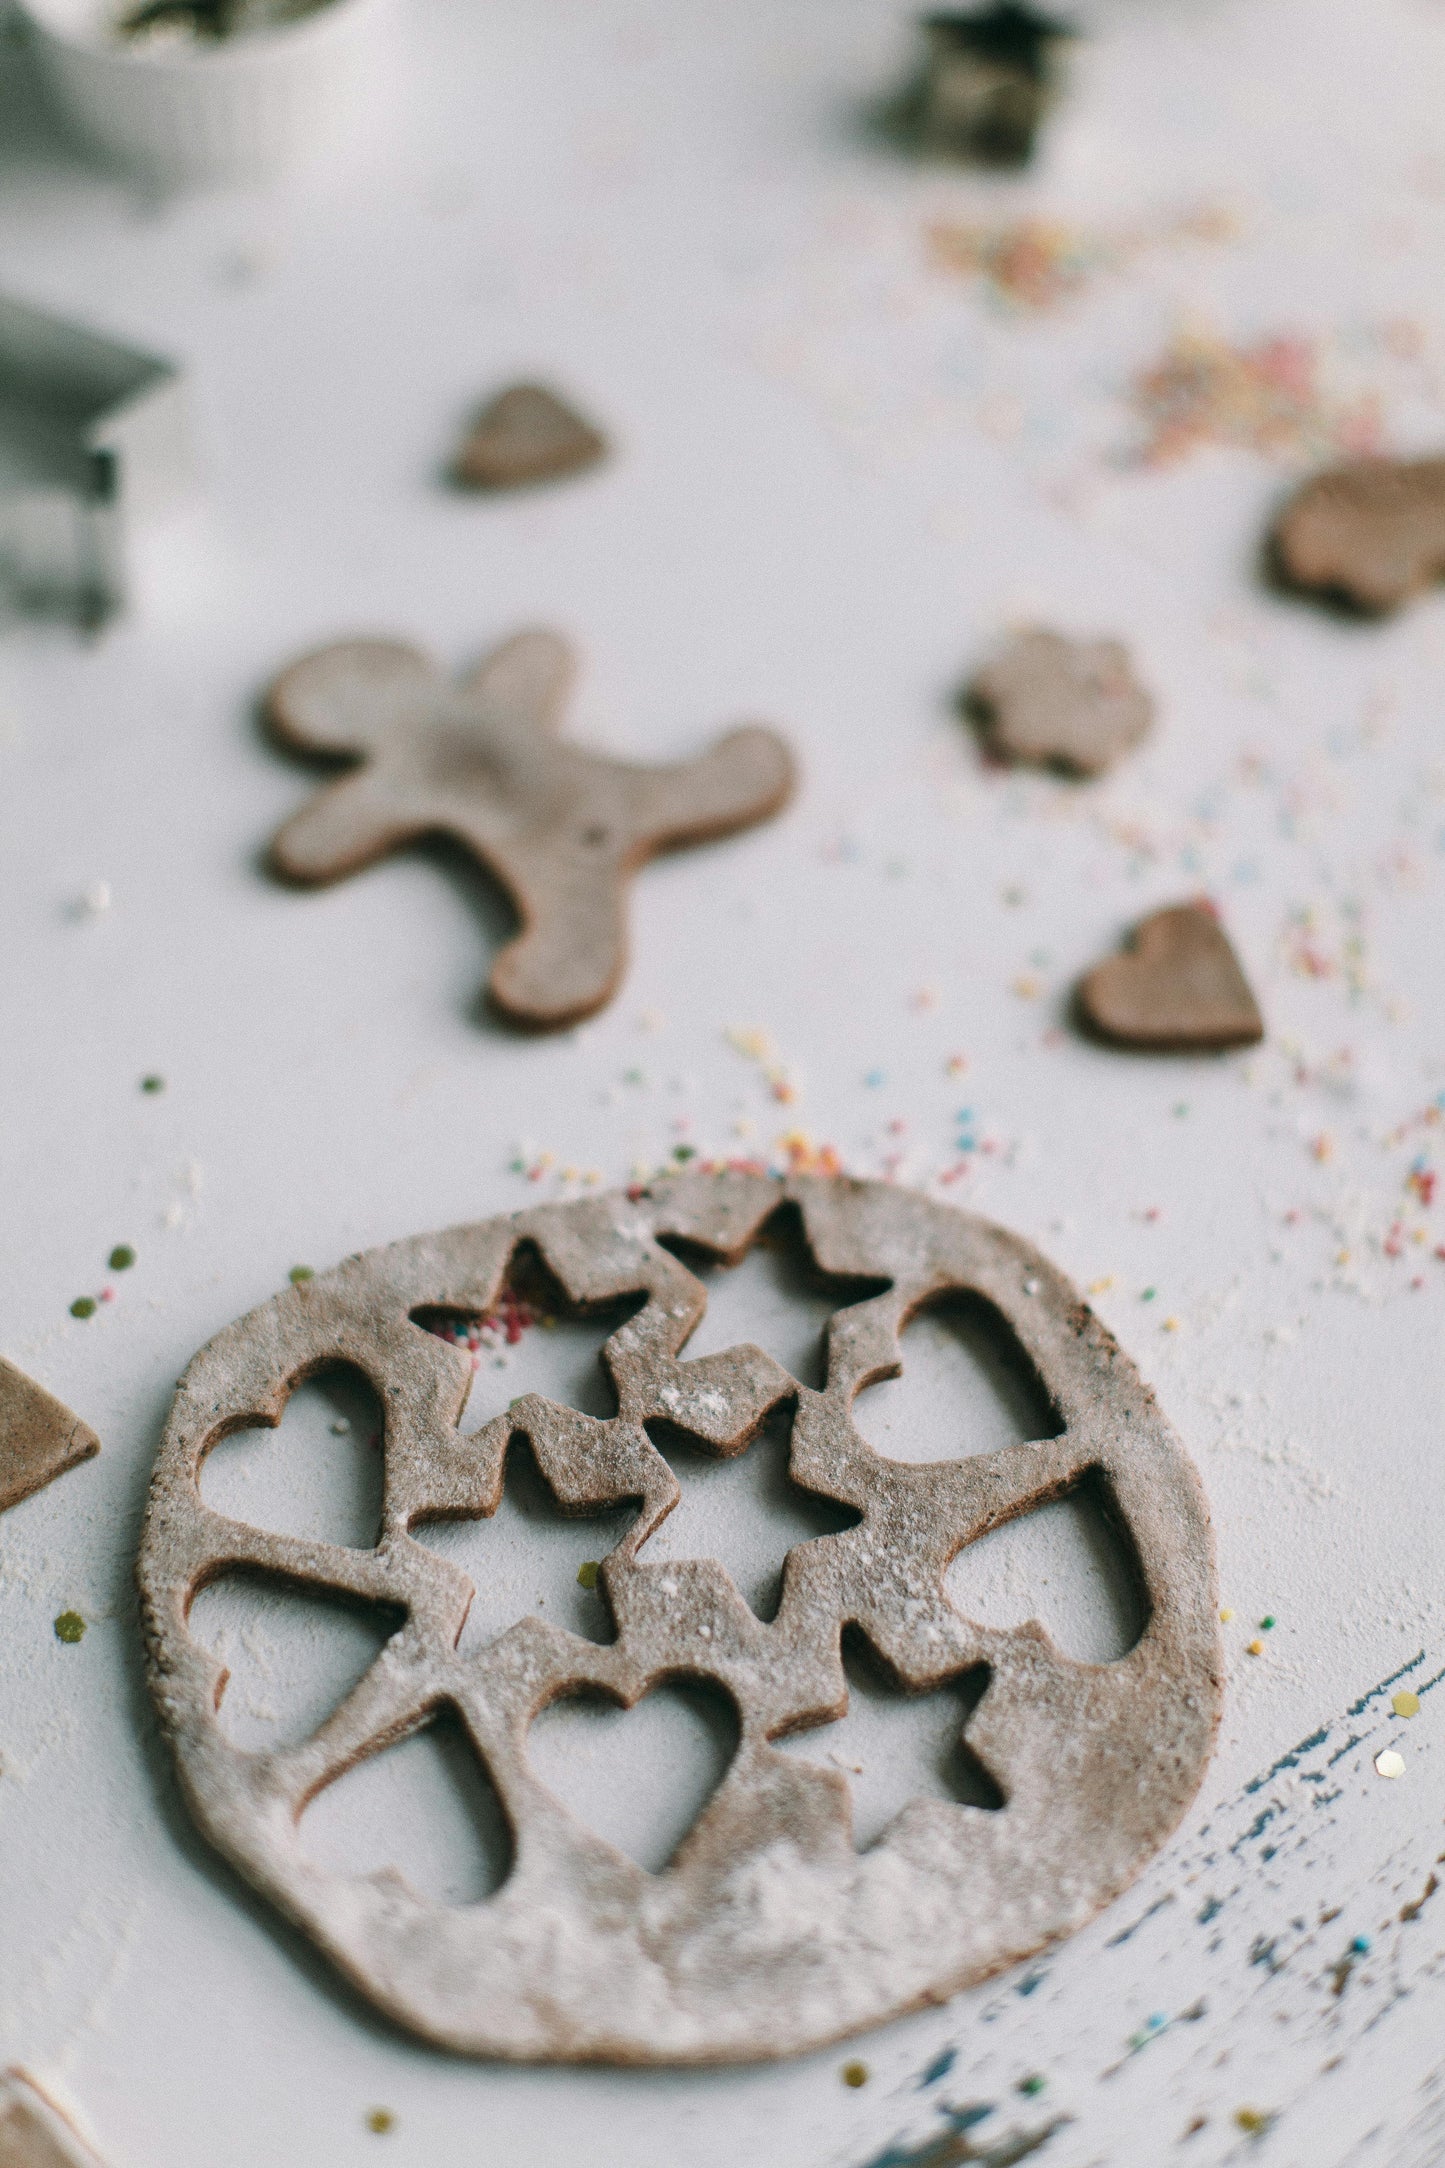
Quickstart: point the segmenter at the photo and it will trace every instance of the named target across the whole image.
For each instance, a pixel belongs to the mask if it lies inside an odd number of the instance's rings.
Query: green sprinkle
[[[1272,1615],[1267,1615],[1261,1619],[1260,1624],[1261,1630],[1269,1631],[1273,1629],[1276,1623],[1276,1618]]]
[[[86,1622],[80,1614],[72,1610],[66,1610],[55,1619],[53,1629],[57,1639],[68,1646],[78,1644],[83,1638],[86,1631]]]
[[[395,2128],[396,2118],[392,2111],[384,2107],[377,2107],[369,2110],[365,2117],[366,2128],[374,2134],[380,2135],[389,2133]]]
[[[1019,2093],[1027,2097],[1034,2097],[1045,2089],[1047,2081],[1043,2075],[1035,2073],[1026,2077],[1019,2082],[1017,2089]]]
[[[165,1088],[165,1079],[155,1073],[142,1078],[140,1084],[141,1091],[146,1094],[155,1095],[162,1093]]]
[[[869,2073],[867,2065],[860,2061],[850,2061],[842,2066],[840,2074],[843,2083],[849,2088],[856,2089],[863,2087],[868,2081]]]
[[[111,1250],[108,1261],[110,1269],[116,1271],[125,1271],[136,1263],[136,1252],[130,1245],[120,1244]]]
[[[1189,1110],[1188,1103],[1180,1102],[1175,1104],[1173,1111],[1176,1118],[1182,1118],[1187,1117]]]
[[[680,1162],[685,1162],[697,1156],[696,1148],[686,1144],[679,1144],[673,1148],[673,1157]]]
[[[298,1265],[291,1268],[288,1275],[291,1284],[298,1287],[312,1280],[315,1276],[313,1268],[303,1265]]]
[[[77,1319],[88,1319],[94,1315],[98,1306],[96,1300],[89,1296],[82,1296],[75,1299],[70,1306],[70,1314]]]
[[[586,1561],[579,1567],[576,1578],[579,1585],[586,1590],[594,1590],[597,1585],[599,1573],[599,1564],[595,1561]]]
[[[1144,1289],[1141,1293],[1140,1300],[1146,1302],[1156,1299],[1157,1290],[1151,1286]]]

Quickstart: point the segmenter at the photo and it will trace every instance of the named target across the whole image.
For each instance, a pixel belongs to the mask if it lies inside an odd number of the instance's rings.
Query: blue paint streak
[[[1303,1740],[1282,1756],[1266,1771],[1245,1785],[1244,1796],[1251,1796],[1283,1771],[1296,1767],[1305,1754],[1324,1743],[1329,1735],[1329,1726],[1323,1726]]]
[[[1399,1680],[1405,1677],[1425,1660],[1426,1652],[1422,1649],[1417,1656],[1370,1690],[1347,1709],[1346,1714],[1351,1717],[1358,1715],[1374,1700],[1385,1692]]]
[[[949,2074],[956,2061],[958,2050],[954,2047],[948,2047],[939,2053],[928,2066],[918,2081],[918,2089],[923,2089],[940,2081]]]

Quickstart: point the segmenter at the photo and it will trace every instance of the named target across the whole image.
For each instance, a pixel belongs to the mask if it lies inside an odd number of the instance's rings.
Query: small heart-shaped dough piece
[[[483,409],[462,447],[456,462],[457,480],[480,489],[505,489],[566,476],[592,466],[604,456],[607,448],[603,435],[546,387],[523,383],[504,390]]]
[[[990,751],[1003,760],[1058,767],[1085,777],[1103,772],[1147,734],[1153,719],[1153,700],[1134,677],[1127,650],[1116,640],[1077,641],[1045,628],[1021,632],[973,681],[967,699]]]
[[[1166,908],[1145,919],[1135,930],[1127,949],[1090,970],[1079,986],[1078,1005],[1083,1022],[1098,1036],[1119,1045],[1151,1051],[1214,1051],[1259,1043],[1265,1031],[1259,1008],[1234,951],[1211,908],[1197,903]]]
[[[1445,574],[1445,457],[1410,462],[1377,460],[1355,462],[1320,473],[1295,493],[1277,519],[1273,539],[1280,571],[1292,586],[1346,599],[1358,609],[1375,615],[1390,612]]]

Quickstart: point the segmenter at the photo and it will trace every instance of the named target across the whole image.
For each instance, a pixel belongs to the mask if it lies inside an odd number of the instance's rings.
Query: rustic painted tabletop
[[[1102,0],[1078,8],[1068,90],[1027,173],[991,177],[910,157],[882,111],[913,55],[910,11],[887,0],[409,0],[379,137],[351,161],[279,186],[162,199],[87,167],[32,107],[18,49],[0,71],[0,288],[184,365],[204,471],[196,500],[139,540],[134,606],[97,637],[20,618],[0,630],[0,1347],[95,1427],[104,1452],[0,1522],[0,2048],[67,2104],[112,2168],[475,2164],[475,2168],[879,2168],[967,2161],[1422,2168],[1445,2159],[1445,1490],[1445,1201],[1435,1193],[1445,1104],[1445,598],[1366,626],[1275,596],[1260,578],[1260,540],[1291,479],[1352,448],[1436,449],[1445,437],[1445,7],[1440,0]],[[148,1712],[131,1575],[147,1479],[175,1379],[196,1347],[306,1267],[389,1239],[620,1183],[689,1151],[895,1178],[1018,1228],[1075,1278],[1155,1387],[1207,1486],[1217,1536],[1228,1699],[1216,1756],[1179,1831],[1124,1898],[1071,1941],[949,2004],[803,2062],[702,2073],[506,2068],[433,2053],[374,2018],[213,1859],[190,1827]],[[528,623],[556,625],[583,655],[571,726],[620,752],[679,756],[734,719],[771,721],[798,750],[804,786],[780,822],[656,865],[637,884],[629,978],[604,1015],[562,1038],[515,1037],[477,1006],[506,913],[454,860],[413,853],[316,895],[275,884],[263,847],[313,779],[257,728],[257,692],[293,654],[352,630],[413,638],[455,669]],[[1159,703],[1154,734],[1107,778],[1087,785],[986,766],[956,694],[1011,625],[1119,636]],[[1258,1051],[1190,1060],[1108,1053],[1072,1030],[1069,988],[1147,909],[1206,893],[1219,906],[1268,1019]],[[606,1834],[659,1865],[718,1775],[716,1733],[680,1698],[537,1746],[561,1794]],[[319,1855],[360,1870],[393,1861],[443,1898],[485,1888],[493,1857],[451,1766],[405,1748],[312,1809]],[[1101,1529],[1067,1506],[989,1541],[959,1599],[1004,1625],[1038,1614],[1072,1654],[1116,1655],[1137,1629]],[[197,1623],[233,1670],[227,1719],[249,1744],[320,1714],[366,1655],[263,1596],[227,1591]],[[466,417],[500,383],[540,374],[569,392],[613,441],[596,472],[524,497],[468,497],[444,479]],[[321,1529],[366,1505],[365,1411],[313,1389],[280,1439],[216,1455],[215,1502]],[[878,1441],[914,1460],[1011,1436],[1015,1413],[960,1343],[919,1330],[914,1368],[859,1410]],[[747,1460],[687,1474],[671,1553],[715,1552],[761,1604],[807,1513]],[[859,1686],[834,1761],[856,1775],[860,1839],[944,1770],[939,1713]],[[496,1604],[572,1617],[595,1538],[521,1489],[494,1525],[481,1577]],[[750,1335],[792,1360],[818,1323],[777,1252],[720,1286],[703,1347]],[[531,1383],[571,1392],[598,1335],[533,1329],[481,1354],[483,1413]]]

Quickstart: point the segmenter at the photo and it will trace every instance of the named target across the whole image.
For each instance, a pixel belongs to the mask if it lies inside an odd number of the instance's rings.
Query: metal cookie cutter
[[[126,543],[132,527],[175,502],[190,487],[194,469],[183,390],[177,366],[0,295],[0,599],[19,612],[66,615],[88,627],[97,625],[126,600]]]

